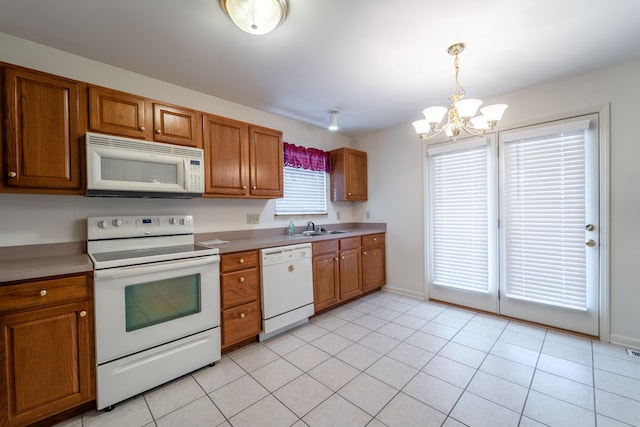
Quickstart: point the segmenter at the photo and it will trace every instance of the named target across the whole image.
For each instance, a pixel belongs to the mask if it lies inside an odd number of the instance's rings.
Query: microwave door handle
[[[170,261],[149,265],[141,265],[122,267],[112,268],[104,270],[98,270],[94,272],[94,277],[97,279],[110,279],[134,276],[159,272],[175,270],[179,268],[188,268],[197,267],[219,262],[219,255],[214,255],[191,260],[178,260]]]

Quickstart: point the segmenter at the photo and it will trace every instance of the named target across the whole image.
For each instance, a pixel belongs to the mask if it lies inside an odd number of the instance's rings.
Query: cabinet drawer
[[[341,251],[359,248],[361,239],[360,237],[354,237],[350,238],[339,239],[340,245],[340,249]]]
[[[221,258],[220,271],[223,273],[242,269],[246,269],[258,266],[258,251],[247,251],[221,255],[223,256]]]
[[[223,309],[232,307],[249,302],[257,300],[259,295],[259,291],[258,274],[257,269],[250,269],[221,275],[221,305]]]
[[[89,297],[88,283],[88,279],[86,275],[80,275],[48,280],[37,281],[14,285],[0,286],[0,312],[5,311],[37,307]]]
[[[313,256],[329,253],[333,253],[337,252],[338,248],[338,240],[329,240],[325,241],[317,242],[312,243],[312,252]]]
[[[260,333],[260,316],[259,303],[256,301],[235,308],[222,311],[222,347],[227,346],[255,336]]]
[[[362,246],[366,246],[385,243],[385,234],[383,233],[378,233],[380,234],[376,234],[366,235],[362,236]]]

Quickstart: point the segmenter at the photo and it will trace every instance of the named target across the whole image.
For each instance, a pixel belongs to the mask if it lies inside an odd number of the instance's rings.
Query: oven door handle
[[[97,279],[110,279],[126,277],[180,269],[198,267],[218,263],[220,259],[220,255],[215,255],[194,259],[167,261],[153,264],[130,266],[113,268],[95,271],[93,276]]]

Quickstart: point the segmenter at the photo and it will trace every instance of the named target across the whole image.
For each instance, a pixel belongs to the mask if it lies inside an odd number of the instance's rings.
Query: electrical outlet
[[[260,222],[260,215],[258,214],[247,214],[247,224],[259,224]]]
[[[370,219],[370,211],[366,211],[365,216],[366,219]]]

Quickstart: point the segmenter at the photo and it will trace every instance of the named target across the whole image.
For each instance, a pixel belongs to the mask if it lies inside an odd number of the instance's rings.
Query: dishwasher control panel
[[[261,251],[262,264],[263,266],[286,262],[290,262],[307,258],[311,258],[312,254],[311,243],[305,243],[303,244],[289,245],[263,249]]]

